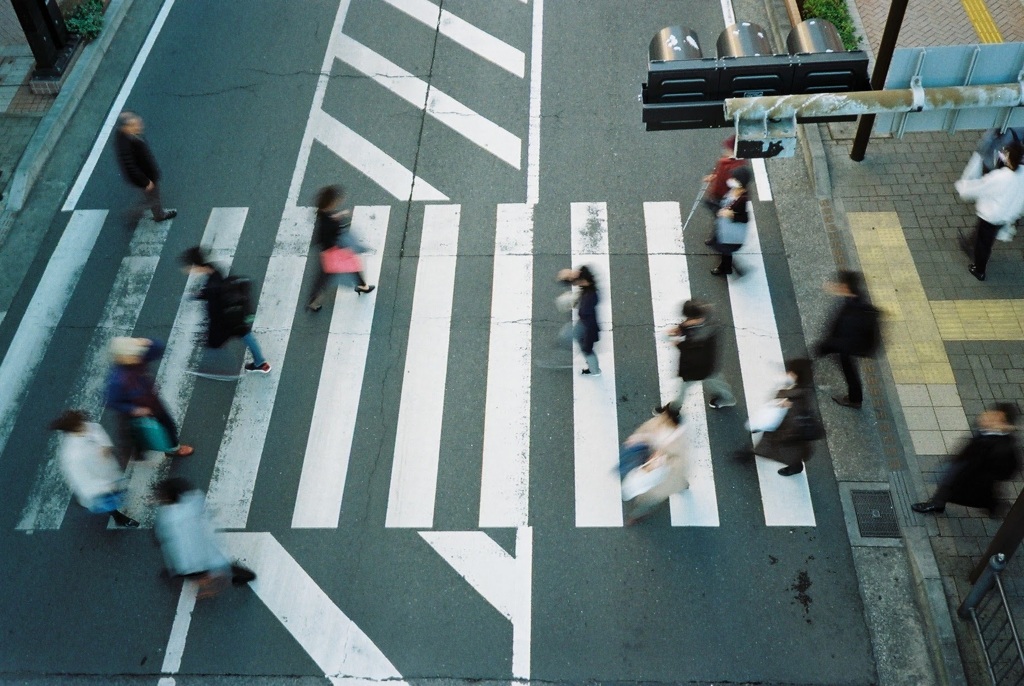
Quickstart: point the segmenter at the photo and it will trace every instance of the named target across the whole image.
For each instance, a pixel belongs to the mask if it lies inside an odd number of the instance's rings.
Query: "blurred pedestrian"
[[[825,283],[825,290],[838,298],[839,303],[830,321],[824,337],[816,346],[816,355],[820,357],[833,354],[838,356],[840,367],[847,385],[847,395],[832,397],[835,402],[845,407],[860,409],[863,401],[863,390],[856,358],[874,356],[881,341],[880,312],[866,301],[861,273],[848,270],[840,270],[835,281]]]
[[[113,363],[108,376],[106,388],[106,406],[118,412],[126,458],[140,457],[145,450],[158,448],[170,456],[184,457],[193,454],[194,450],[190,445],[180,444],[176,425],[158,394],[154,378],[147,364],[162,357],[165,347],[162,342],[145,338],[116,337],[111,340],[110,349]],[[142,435],[158,433],[162,428],[162,438],[155,442],[163,444],[158,447],[143,444]],[[153,427],[146,419],[154,420],[159,428]]]
[[[812,443],[824,437],[824,429],[812,403],[813,389],[812,367],[809,359],[799,358],[786,361],[787,376],[774,398],[763,408],[750,418],[748,427],[752,433],[763,433],[751,451],[740,451],[745,456],[759,455],[786,465],[777,471],[781,476],[792,476],[803,471],[805,462],[810,459],[813,450]]]
[[[236,562],[231,562],[222,551],[215,538],[213,527],[206,512],[204,495],[183,478],[170,478],[157,483],[154,489],[154,498],[157,504],[154,527],[168,571],[173,575],[194,579],[201,587],[200,597],[210,596],[222,590],[229,580],[236,586],[244,585],[256,579],[256,573]]]
[[[79,503],[93,513],[110,515],[118,526],[129,528],[139,528],[139,522],[120,511],[126,486],[124,473],[114,455],[112,442],[106,432],[98,423],[90,421],[84,412],[77,410],[67,410],[51,423],[49,429],[60,432],[59,463],[66,481]]]
[[[586,361],[587,367],[580,372],[585,375],[599,376],[601,371],[594,346],[600,337],[600,327],[597,316],[597,308],[600,298],[593,273],[588,266],[583,265],[575,269],[563,269],[558,274],[559,280],[570,284],[578,289],[575,305],[577,313],[577,321],[572,329],[573,337]]]
[[[345,190],[340,186],[333,185],[321,188],[317,193],[316,200],[317,210],[314,231],[314,241],[321,255],[318,276],[313,286],[307,309],[313,312],[320,312],[324,292],[330,282],[332,274],[325,269],[322,258],[325,252],[334,248],[345,247],[352,249],[356,246],[351,234],[351,210],[339,208],[345,199]],[[356,281],[355,291],[360,294],[373,292],[375,285],[367,285],[361,271],[351,272]]]
[[[986,131],[979,140],[962,174],[961,179],[977,179],[995,169],[999,167],[999,153],[1006,147],[1013,144],[1024,144],[1024,128],[1008,128],[1001,132],[999,129],[994,128]]]
[[[749,167],[743,166],[732,170],[726,182],[728,191],[721,200],[716,219],[714,241],[712,246],[721,256],[720,264],[710,272],[714,275],[719,276],[732,274],[734,269],[733,254],[740,249],[747,236],[749,217],[747,205],[750,199],[748,189],[752,176]],[[741,275],[740,270],[735,270]]]
[[[718,216],[722,200],[729,191],[728,180],[736,169],[747,166],[746,160],[734,157],[734,151],[736,139],[734,135],[722,140],[722,151],[711,173],[704,177],[705,190],[703,198],[703,204],[711,213],[713,218]],[[711,246],[714,242],[714,221],[711,235],[705,244]]]
[[[974,262],[969,265],[968,271],[980,281],[986,280],[986,270],[997,235],[1003,225],[1014,223],[1024,212],[1024,173],[1018,171],[1024,150],[1020,144],[1011,142],[998,153],[996,168],[977,179],[961,179],[953,184],[962,199],[975,201],[976,223],[974,245]]]
[[[997,403],[992,408],[981,413],[978,418],[976,432],[949,464],[932,498],[912,505],[913,510],[920,513],[944,513],[946,503],[953,503],[965,506],[987,509],[990,517],[998,516],[1000,508],[996,498],[995,483],[1011,479],[1019,468],[1019,455],[1014,426],[1018,416],[1017,407],[1010,403]]]
[[[225,276],[217,265],[210,261],[206,251],[199,246],[193,246],[182,253],[181,262],[190,273],[202,275],[207,277],[194,297],[206,302],[207,318],[206,347],[211,350],[221,350],[226,342],[235,337],[240,338],[252,354],[253,361],[243,365],[246,371],[268,374],[272,368],[264,356],[252,329],[255,311],[251,299],[251,283],[247,278],[234,275]]]
[[[675,399],[664,405],[655,408],[655,414],[662,412],[666,407],[678,412],[682,412],[687,392],[694,384],[703,383],[710,395],[709,406],[715,409],[736,406],[736,399],[729,384],[722,379],[718,366],[718,326],[711,320],[712,308],[710,304],[692,299],[686,301],[682,307],[683,322],[667,330],[666,334],[679,350],[678,373],[680,380],[679,389]]]
[[[678,411],[667,406],[659,414],[640,425],[624,443],[624,448],[640,448],[645,456],[642,463],[630,469],[623,479],[623,498],[627,503],[627,525],[635,524],[671,496],[688,488],[690,471],[684,438],[685,434]]]
[[[165,211],[162,206],[159,185],[160,171],[152,151],[143,136],[143,119],[135,113],[127,110],[119,113],[115,135],[115,147],[117,159],[124,177],[131,184],[142,190],[143,201],[131,211],[133,221],[138,221],[144,209],[148,207],[152,212],[153,219],[158,222],[173,218],[178,214],[176,210]]]

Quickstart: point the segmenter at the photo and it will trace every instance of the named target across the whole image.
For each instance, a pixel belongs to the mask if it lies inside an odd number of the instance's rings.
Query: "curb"
[[[78,107],[133,0],[111,0],[105,15],[106,26],[97,40],[84,47],[71,73],[49,111],[41,120],[27,146],[13,175],[5,212],[17,213],[23,208],[28,196],[69,121]],[[0,244],[6,236],[0,235]]]

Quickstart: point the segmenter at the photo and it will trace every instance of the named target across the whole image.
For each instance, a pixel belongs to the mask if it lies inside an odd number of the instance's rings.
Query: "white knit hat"
[[[148,348],[148,342],[146,339],[126,337],[114,337],[110,343],[110,353],[114,362],[121,363],[129,363],[138,361],[145,353]]]

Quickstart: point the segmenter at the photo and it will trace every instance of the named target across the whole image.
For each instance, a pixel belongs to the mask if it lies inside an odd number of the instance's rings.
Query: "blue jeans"
[[[258,342],[251,331],[240,338],[242,340],[253,356],[253,362],[255,366],[259,366],[266,362]]]

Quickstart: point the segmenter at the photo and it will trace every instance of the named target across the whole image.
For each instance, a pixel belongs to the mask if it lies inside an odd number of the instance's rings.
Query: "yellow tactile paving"
[[[966,300],[964,301],[932,301],[930,305],[942,339],[947,340],[1024,340],[1024,300]]]
[[[1003,38],[984,0],[961,0],[968,17],[979,37],[981,43],[1003,43]]]
[[[896,213],[892,212],[850,212],[847,216],[867,285],[874,303],[885,312],[886,330],[886,354],[896,384],[954,384],[955,379],[944,348],[942,332],[945,326],[952,330],[959,326],[964,329],[961,313],[956,304],[941,311],[942,322],[929,303]],[[985,322],[993,331],[998,318],[991,318]]]

